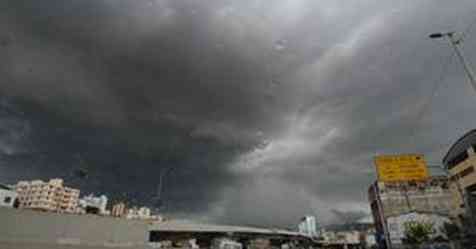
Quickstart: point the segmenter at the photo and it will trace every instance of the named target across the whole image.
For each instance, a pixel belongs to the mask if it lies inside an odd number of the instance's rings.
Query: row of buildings
[[[377,244],[375,238],[375,227],[369,217],[365,217],[361,219],[356,221],[349,224],[345,224],[329,226],[321,230],[320,240],[322,244],[326,248],[339,248],[339,244],[341,248],[358,248],[362,249],[367,248],[375,248]]]
[[[323,245],[330,248],[334,247],[361,248],[371,248],[376,245],[374,224],[366,217],[351,224],[345,224],[330,226],[326,228],[321,228],[316,217],[311,215],[307,215],[300,219],[298,226],[298,232],[301,234],[320,242]]]
[[[432,224],[433,230],[432,239],[451,240],[448,227],[452,226],[456,232],[454,237],[461,240],[476,238],[476,152],[476,130],[472,130],[466,134],[453,144],[443,159],[441,168],[445,174],[421,177],[420,173],[414,170],[419,166],[401,163],[402,169],[397,170],[389,166],[384,173],[394,176],[401,170],[410,170],[407,176],[420,176],[415,178],[410,177],[406,180],[389,177],[384,179],[381,177],[368,188],[368,196],[373,218],[375,223],[377,241],[382,248],[400,248],[406,243],[405,224],[409,222],[418,222]]]
[[[108,210],[108,199],[105,195],[95,196],[92,194],[80,198],[80,190],[65,186],[63,179],[52,179],[47,182],[41,180],[25,181],[20,181],[14,185],[6,185],[0,184],[0,207],[9,207],[23,209],[28,209],[49,212],[73,214],[92,214],[106,216],[121,217],[129,219],[157,220],[161,220],[160,216],[152,215],[150,209],[146,207],[137,207],[127,208],[125,203],[121,202],[117,203],[112,206],[112,210]]]

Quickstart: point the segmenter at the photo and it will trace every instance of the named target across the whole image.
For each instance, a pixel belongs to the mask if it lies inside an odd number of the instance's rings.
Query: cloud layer
[[[13,182],[20,178],[44,178],[60,176],[87,192],[103,192],[117,199],[127,199],[134,204],[153,205],[160,172],[173,167],[164,184],[165,212],[173,216],[223,223],[292,226],[304,214],[316,214],[323,223],[338,222],[367,211],[366,190],[374,178],[372,158],[377,153],[425,152],[430,162],[439,162],[449,145],[476,123],[471,114],[475,112],[475,98],[457,61],[452,61],[446,71],[443,67],[451,52],[445,43],[426,39],[427,34],[435,31],[462,30],[475,18],[476,6],[471,0],[460,1],[458,5],[443,1],[402,1],[392,4],[379,1],[340,1],[280,0],[271,2],[258,0],[236,1],[153,0],[49,1],[8,0],[0,3],[0,53],[2,60],[0,67],[0,167],[1,181]],[[476,52],[471,31],[466,38],[465,51],[469,58],[476,58]],[[88,178],[78,178],[75,172],[79,169],[88,171]],[[442,78],[441,86],[433,94],[434,84]]]

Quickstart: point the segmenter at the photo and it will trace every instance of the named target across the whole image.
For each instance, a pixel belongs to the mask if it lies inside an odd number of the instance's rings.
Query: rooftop
[[[466,150],[473,145],[476,145],[476,129],[473,129],[465,134],[461,137],[452,145],[443,159],[443,163],[446,167],[448,165],[450,161],[451,161]]]
[[[187,221],[164,221],[166,222],[156,223],[150,226],[150,230],[160,231],[165,232],[190,232],[227,233],[246,233],[265,234],[274,235],[297,236],[302,236],[300,233],[286,230],[279,229],[265,228],[261,228],[238,226],[219,225],[207,224],[200,224]]]

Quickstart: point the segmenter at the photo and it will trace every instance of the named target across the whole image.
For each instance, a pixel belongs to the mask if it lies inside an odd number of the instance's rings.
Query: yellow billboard
[[[417,154],[409,154],[405,155],[384,155],[375,157],[375,163],[377,171],[378,179],[380,181],[386,182],[403,181],[409,181],[416,180],[414,181],[424,180],[429,177],[429,173],[427,165],[423,155]]]

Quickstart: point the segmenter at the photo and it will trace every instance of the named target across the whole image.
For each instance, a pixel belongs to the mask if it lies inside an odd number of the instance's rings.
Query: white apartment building
[[[149,208],[145,207],[137,208],[138,207],[134,207],[130,209],[127,212],[126,218],[129,219],[134,219],[151,220],[155,220],[159,219],[158,216],[155,216],[151,215],[151,211]]]
[[[104,195],[99,196],[97,197],[92,194],[89,195],[84,197],[79,200],[79,205],[83,211],[87,213],[93,211],[91,212],[95,213],[102,215],[106,215],[108,213],[106,209],[108,201],[108,198]]]
[[[19,181],[16,186],[16,191],[18,195],[19,204],[19,208],[32,209],[55,212],[66,213],[75,213],[77,209],[80,191],[79,190],[63,186],[63,179],[51,179],[48,183],[40,180],[28,181]]]
[[[10,208],[14,206],[15,199],[17,198],[17,193],[9,187],[5,185],[1,184],[0,185],[0,207],[10,207]]]

